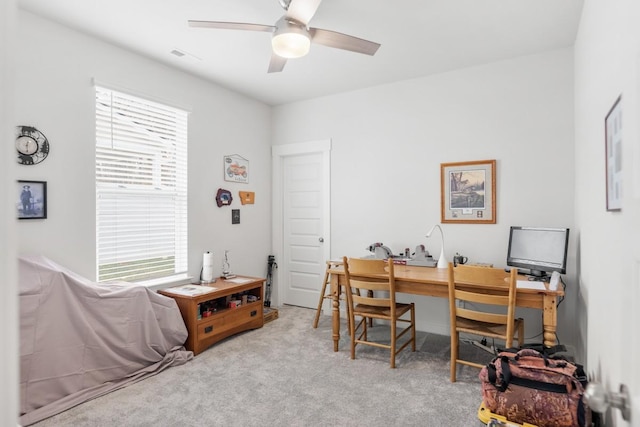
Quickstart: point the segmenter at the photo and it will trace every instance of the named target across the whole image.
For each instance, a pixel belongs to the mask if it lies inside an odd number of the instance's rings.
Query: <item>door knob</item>
[[[595,382],[590,382],[587,387],[585,392],[585,396],[588,405],[594,412],[603,413],[610,407],[621,409],[622,416],[625,421],[629,421],[631,417],[631,407],[629,391],[626,385],[621,384],[619,393],[612,392],[608,392],[602,384]]]
[[[319,240],[320,243],[324,242],[324,241],[323,237],[320,237]]]

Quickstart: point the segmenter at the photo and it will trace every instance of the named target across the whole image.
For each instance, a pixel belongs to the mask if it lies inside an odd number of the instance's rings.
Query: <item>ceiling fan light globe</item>
[[[275,54],[284,58],[291,59],[303,57],[309,52],[311,42],[309,36],[304,32],[299,32],[296,31],[292,32],[283,32],[275,34],[272,39],[272,47]]]

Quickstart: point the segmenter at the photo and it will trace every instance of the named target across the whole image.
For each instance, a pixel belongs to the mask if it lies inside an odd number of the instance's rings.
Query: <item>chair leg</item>
[[[351,315],[351,308],[347,300],[346,296],[346,292],[348,292],[348,291],[345,286],[344,292],[345,296],[345,307],[348,325],[349,334],[350,333],[351,333],[354,320]],[[342,286],[338,286],[338,291],[339,293],[338,298],[340,298],[340,293],[343,292]]]
[[[457,367],[456,362],[458,358],[458,352],[459,334],[457,331],[451,335],[451,350],[450,373],[450,379],[451,383],[456,382],[456,369]]]
[[[361,323],[364,323],[364,327],[366,328],[366,323],[364,320],[359,323],[357,321],[354,316],[352,316],[350,324],[351,335],[350,339],[351,345],[351,359],[354,361],[355,357],[356,337],[357,331]]]
[[[411,331],[412,347],[412,351],[415,352],[416,350],[416,332],[415,311],[415,307],[414,303],[412,303],[411,312]]]
[[[363,325],[363,339],[366,341],[368,341],[368,325],[372,322],[372,318],[364,318]]]
[[[395,361],[396,359],[396,354],[397,336],[396,338],[397,330],[397,321],[395,320],[391,320],[391,343],[390,354],[391,352],[390,359],[390,366],[392,369],[396,367]]]
[[[313,324],[313,328],[317,328],[318,323],[319,321],[319,317],[322,310],[323,303],[326,297],[326,291],[327,283],[329,279],[329,270],[328,272],[329,267],[327,267],[325,274],[321,292],[320,291],[320,296],[318,306],[316,311],[315,318]]]
[[[518,332],[518,344],[521,349],[524,344],[524,323],[522,320],[519,324],[517,334]]]

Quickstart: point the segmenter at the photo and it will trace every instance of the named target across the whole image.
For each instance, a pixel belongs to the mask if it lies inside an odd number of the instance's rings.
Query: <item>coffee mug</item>
[[[456,254],[453,258],[453,262],[455,267],[456,266],[459,264],[463,264],[467,263],[468,259],[467,257],[463,256],[458,253],[456,253]]]

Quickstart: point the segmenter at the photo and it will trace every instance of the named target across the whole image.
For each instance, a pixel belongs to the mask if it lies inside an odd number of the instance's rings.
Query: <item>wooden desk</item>
[[[396,291],[400,293],[448,298],[448,274],[447,269],[441,269],[425,267],[397,265],[394,267],[396,286]],[[516,296],[516,306],[523,307],[541,309],[543,313],[543,342],[545,346],[550,347],[556,344],[557,314],[557,299],[565,294],[561,289],[554,291],[543,291],[518,288]],[[339,267],[331,270],[332,319],[334,351],[338,351],[338,346],[340,335],[339,285],[344,285],[346,281],[343,268]],[[486,286],[469,284],[470,288],[482,287],[488,293],[508,293],[508,287],[506,282],[504,286]],[[526,276],[519,276],[518,280],[526,280]]]

